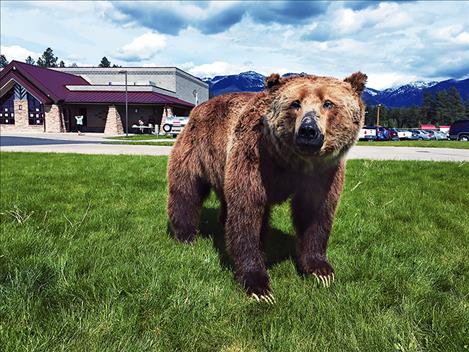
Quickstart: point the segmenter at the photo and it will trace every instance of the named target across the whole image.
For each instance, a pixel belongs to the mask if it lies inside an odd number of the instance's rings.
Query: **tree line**
[[[40,57],[35,60],[30,56],[25,59],[25,63],[42,67],[66,67],[65,62],[54,55],[53,49],[49,47],[43,53]],[[112,65],[110,61],[105,57],[103,57],[97,67],[122,67],[115,64]],[[9,63],[5,55],[1,53],[0,58],[0,68],[6,67]],[[72,63],[67,67],[78,67],[76,63]]]
[[[456,87],[454,86],[446,90],[442,90],[438,91],[434,94],[428,90],[423,93],[423,101],[421,106],[417,106],[397,108],[389,108],[382,105],[378,106],[367,106],[366,110],[365,121],[365,125],[376,125],[378,110],[379,108],[379,124],[386,127],[407,128],[415,128],[420,126],[420,124],[433,124],[437,126],[442,126],[449,125],[453,122],[460,119],[469,119],[469,94],[466,98],[465,103]]]

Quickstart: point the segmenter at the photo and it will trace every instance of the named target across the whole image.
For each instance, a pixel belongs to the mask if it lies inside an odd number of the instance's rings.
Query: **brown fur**
[[[248,293],[265,294],[270,291],[268,276],[260,247],[261,232],[268,220],[270,207],[291,198],[293,220],[298,236],[298,265],[303,274],[331,275],[333,271],[326,258],[327,243],[344,180],[345,165],[344,156],[355,141],[364,119],[364,107],[360,97],[367,77],[361,73],[356,73],[343,81],[328,77],[302,76],[283,78],[276,74],[266,78],[266,91],[259,93],[247,93],[229,94],[211,99],[193,110],[188,124],[177,140],[169,160],[168,171],[169,192],[168,213],[171,227],[177,240],[184,242],[192,242],[195,236],[199,213],[203,201],[212,187],[221,200],[222,207],[220,219],[224,222],[227,248],[234,261],[236,276]],[[320,150],[314,153],[305,152],[295,145],[295,135],[305,114],[312,111],[318,116],[318,125],[324,135],[324,143]],[[331,109],[325,109],[323,104],[327,99],[335,103]],[[301,108],[292,108],[290,103],[297,100],[301,103]]]

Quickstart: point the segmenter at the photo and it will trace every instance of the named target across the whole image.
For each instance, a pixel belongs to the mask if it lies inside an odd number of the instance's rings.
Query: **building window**
[[[34,98],[31,94],[27,93],[28,107],[28,117],[29,125],[42,125],[44,120],[44,105],[39,102],[36,98]]]
[[[14,118],[14,91],[12,90],[6,94],[2,97],[0,99],[0,104],[1,108],[0,113],[0,124],[13,124],[15,123]]]

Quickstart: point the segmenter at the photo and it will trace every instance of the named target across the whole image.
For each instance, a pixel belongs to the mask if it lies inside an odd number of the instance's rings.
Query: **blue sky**
[[[344,77],[358,69],[369,75],[369,87],[381,89],[417,80],[440,80],[450,78],[469,78],[469,2],[369,1],[301,2],[274,1],[270,2],[211,1],[207,2],[189,1],[150,2],[100,1],[93,2],[79,1],[44,1],[22,2],[1,0],[1,52],[10,60],[15,59],[23,61],[29,54],[35,59],[48,47],[52,47],[57,56],[68,64],[97,65],[103,56],[118,64],[126,66],[177,66],[199,77],[237,73],[252,70],[265,74],[276,72],[297,72]]]

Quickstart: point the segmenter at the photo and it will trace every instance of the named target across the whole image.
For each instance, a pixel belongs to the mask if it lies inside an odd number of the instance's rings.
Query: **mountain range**
[[[438,82],[436,81],[428,82],[418,81],[409,83],[396,88],[390,88],[382,90],[378,90],[371,88],[366,88],[363,94],[363,99],[367,105],[374,105],[381,104],[387,107],[400,107],[421,106],[424,92],[429,91],[434,94],[438,91],[442,90],[446,90],[454,86],[459,92],[463,100],[467,99],[469,95],[469,79],[457,80],[451,79]],[[231,92],[257,92],[263,90],[265,76],[253,71],[248,71],[235,75],[215,76],[211,78],[202,78],[203,81],[209,84],[210,95],[215,96]],[[295,75],[297,73],[285,73],[284,77]]]

